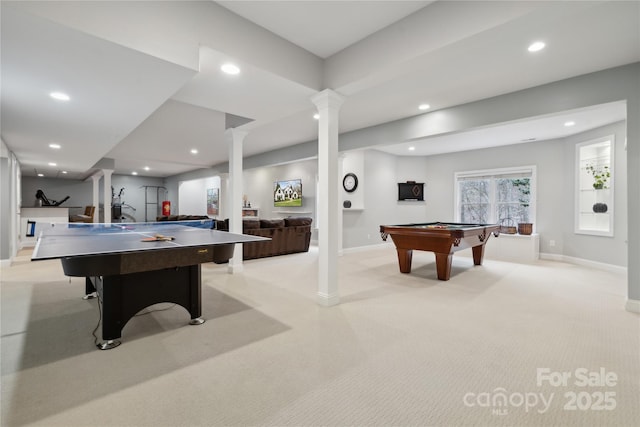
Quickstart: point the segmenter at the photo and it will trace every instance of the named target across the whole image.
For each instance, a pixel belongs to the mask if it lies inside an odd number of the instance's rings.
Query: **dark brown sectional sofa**
[[[243,244],[243,259],[245,260],[303,252],[308,252],[310,243],[312,218],[308,217],[298,217],[273,220],[244,219],[242,233],[270,238],[270,241],[247,243]],[[169,216],[160,216],[155,219],[158,221],[177,221],[211,219],[207,216],[193,215],[173,215]],[[215,228],[222,231],[229,231],[229,219],[224,220],[215,220]]]
[[[205,220],[210,219],[208,216],[204,215],[172,215],[168,216],[160,216],[156,217],[156,221],[176,221],[197,220]]]
[[[246,260],[288,254],[302,252],[308,252],[311,238],[311,228],[312,218],[306,217],[300,217],[296,218],[288,218],[276,220],[271,220],[243,219],[243,234],[253,235],[271,238],[270,241],[247,243],[243,244],[243,259]],[[228,231],[228,219],[217,222],[217,229],[221,230]]]

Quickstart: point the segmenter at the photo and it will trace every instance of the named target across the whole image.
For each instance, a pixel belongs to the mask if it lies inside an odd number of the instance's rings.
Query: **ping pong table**
[[[206,262],[225,263],[232,257],[235,244],[266,240],[267,238],[218,231],[213,229],[213,220],[142,223],[93,224],[85,223],[53,224],[40,231],[31,261],[61,259],[65,276],[85,277],[85,299],[98,296],[102,317],[102,342],[97,347],[104,350],[119,346],[124,325],[141,310],[151,305],[164,302],[174,303],[185,308],[191,316],[190,324],[195,325],[205,323],[201,316],[201,264]]]

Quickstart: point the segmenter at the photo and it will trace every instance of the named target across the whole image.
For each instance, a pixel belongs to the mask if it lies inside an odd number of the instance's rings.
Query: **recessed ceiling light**
[[[50,146],[49,147],[53,149],[60,149],[61,147],[62,146],[56,143],[52,143],[48,145]]]
[[[239,74],[240,70],[236,65],[230,63],[226,63],[221,66],[221,70],[226,73],[232,75],[234,75]]]
[[[430,108],[430,105],[428,104],[421,104],[418,106],[419,110],[426,110]]]
[[[415,149],[415,147],[413,146],[411,146],[409,147],[408,148],[409,151],[414,151]]]
[[[191,154],[198,154],[198,150],[196,149],[192,149],[190,150]]]
[[[538,41],[533,43],[528,47],[528,51],[531,52],[536,52],[541,50],[545,48],[545,43],[540,41]]]
[[[151,169],[147,166],[145,166],[144,169],[145,171],[149,171]]]
[[[62,173],[63,174],[67,174],[67,171],[63,170]]]
[[[565,128],[566,127],[570,127],[575,125],[575,122],[573,121],[568,121],[564,123]]]
[[[57,164],[53,162],[49,162],[48,165],[53,167],[56,166],[57,166]]]
[[[62,101],[69,101],[70,99],[69,95],[66,94],[61,92],[51,92],[50,95],[51,98]]]
[[[319,120],[319,116],[320,117],[318,113],[317,113],[313,115],[313,117],[315,120]]]
[[[139,174],[135,171],[134,171],[130,174],[134,175],[138,175]]]
[[[44,177],[44,174],[40,173],[38,173],[37,176],[40,177]]]

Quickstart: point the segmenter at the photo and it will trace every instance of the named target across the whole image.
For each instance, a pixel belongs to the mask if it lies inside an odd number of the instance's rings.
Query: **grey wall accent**
[[[564,192],[567,196],[564,201],[562,212],[568,211],[571,215],[563,215],[563,254],[568,256],[593,260],[615,265],[627,266],[628,238],[628,210],[627,195],[628,191],[627,172],[627,152],[624,148],[627,130],[626,122],[621,122],[568,137],[564,139]],[[598,236],[592,236],[574,233],[574,200],[570,196],[575,195],[575,148],[576,144],[609,135],[615,135],[615,145],[613,174],[614,186],[614,237]]]
[[[620,164],[626,163],[626,154],[620,144],[616,145],[615,218],[615,237],[580,235],[574,234],[575,172],[575,144],[602,136],[615,134],[617,139],[625,140],[626,122],[620,122],[567,138],[434,156],[426,157],[426,168],[429,172],[429,183],[426,192],[429,201],[437,199],[438,203],[429,203],[429,216],[448,219],[453,218],[454,200],[454,173],[460,171],[531,165],[537,165],[537,178],[536,229],[541,235],[541,253],[560,254],[614,265],[627,266],[627,253],[626,170]],[[555,248],[549,245],[550,240],[557,242]]]
[[[91,180],[87,181],[71,180],[55,178],[24,176],[22,178],[22,207],[33,207],[38,206],[38,202],[35,196],[37,190],[41,189],[48,199],[60,201],[69,195],[71,197],[61,205],[61,207],[76,207],[80,208],[93,203],[92,190],[93,192],[93,185]]]
[[[416,222],[451,221],[455,219],[454,172],[535,165],[537,169],[536,231],[541,234],[541,252],[568,256],[627,267],[626,154],[623,143],[626,133],[626,122],[620,122],[567,138],[423,157],[402,156],[398,157],[374,150],[365,151],[365,173],[361,180],[365,190],[364,211],[343,212],[344,226],[343,247],[348,248],[380,243],[377,227],[381,224],[395,224]],[[575,166],[575,145],[580,142],[612,134],[616,135],[615,196],[615,237],[590,236],[574,234]],[[425,202],[397,201],[397,182],[404,182],[408,180],[425,182]],[[550,240],[555,240],[555,246],[550,246]]]
[[[568,198],[573,201],[573,193],[564,194],[563,186],[565,175],[563,158],[564,148],[562,140],[552,140],[454,153],[427,157],[425,165],[429,175],[426,191],[429,207],[429,214],[438,220],[455,220],[454,179],[455,172],[535,165],[537,169],[537,184],[535,228],[542,238],[541,251],[561,254],[563,227],[563,222],[558,220],[561,209],[565,209],[564,199]],[[556,240],[556,248],[550,248],[548,244],[548,240]],[[562,212],[562,217],[568,215],[572,212]]]
[[[70,214],[81,213],[86,205],[93,205],[93,180],[83,181],[53,178],[45,178],[22,176],[22,201],[23,207],[30,207],[37,206],[37,200],[34,193],[41,188],[49,199],[60,200],[69,195],[69,199],[60,206],[70,208]],[[142,222],[145,218],[145,212],[144,185],[164,186],[164,180],[160,178],[120,175],[112,175],[111,180],[116,196],[121,188],[125,188],[123,201],[132,206],[137,210],[123,209],[128,221]],[[103,201],[103,180],[100,180],[99,192],[100,198],[100,211],[102,211]],[[155,221],[155,210],[149,219]],[[100,212],[100,221],[104,218]]]

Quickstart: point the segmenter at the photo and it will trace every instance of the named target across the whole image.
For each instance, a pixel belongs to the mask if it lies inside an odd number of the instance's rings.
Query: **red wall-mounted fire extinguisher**
[[[162,215],[165,216],[170,216],[171,212],[171,202],[169,201],[163,201],[162,204]]]

